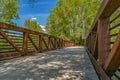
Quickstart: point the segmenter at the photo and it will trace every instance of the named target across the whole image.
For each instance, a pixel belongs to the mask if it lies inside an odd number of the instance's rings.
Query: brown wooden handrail
[[[108,77],[112,79],[112,78],[117,70],[119,69],[120,65],[120,55],[119,57],[120,53],[120,32],[118,31],[114,31],[115,29],[118,30],[120,25],[119,26],[120,22],[115,24],[116,20],[120,18],[120,13],[114,17],[113,16],[114,13],[118,10],[120,12],[119,8],[120,6],[120,0],[103,0],[103,1],[99,10],[92,26],[89,34],[86,40],[86,44],[85,46],[88,51],[96,61],[96,62],[94,60],[93,65],[95,62],[95,65],[97,61],[97,65],[101,65],[99,66],[104,70],[104,73],[103,72],[103,71],[99,71],[101,72],[97,74],[104,74],[105,73],[106,75],[107,73]],[[103,80],[109,80],[104,77],[105,76],[100,76],[100,79]],[[99,68],[95,66],[97,70],[98,68],[99,70]],[[109,19],[114,18],[111,20]],[[114,26],[116,27],[113,27]],[[113,32],[115,33],[112,33]]]
[[[0,22],[0,60],[4,60],[3,59],[15,57],[29,54],[30,53],[35,53],[52,50],[59,49],[66,47],[74,46],[75,45],[73,41],[70,41],[60,38],[54,36],[39,32],[34,31],[19,27],[4,23]]]

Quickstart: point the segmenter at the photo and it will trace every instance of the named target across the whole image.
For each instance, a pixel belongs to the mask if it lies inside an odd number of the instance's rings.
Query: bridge
[[[120,38],[120,33],[119,31],[120,23],[119,21],[120,13],[117,15],[115,15],[116,11],[120,11],[120,0],[104,0],[102,3],[97,15],[92,26],[88,36],[86,39],[86,43],[84,47],[76,47],[74,42],[63,39],[50,35],[30,30],[15,26],[0,22],[0,74],[0,79],[3,80],[120,80]]]

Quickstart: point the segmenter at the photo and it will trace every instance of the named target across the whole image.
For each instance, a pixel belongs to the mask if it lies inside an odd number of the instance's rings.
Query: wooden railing
[[[1,23],[0,21],[0,60],[13,57],[16,57],[29,54],[32,53],[36,53],[46,51],[58,49],[71,46],[74,46],[74,42],[66,40],[56,37],[46,34],[30,30],[18,27],[4,23]]]
[[[89,34],[86,40],[86,46],[85,44],[87,51],[88,51],[92,61],[101,80],[109,80],[111,79],[116,80],[120,80],[120,72],[119,74],[120,68],[119,70],[120,64],[120,0],[103,0],[102,4],[99,10],[96,18],[93,24]]]

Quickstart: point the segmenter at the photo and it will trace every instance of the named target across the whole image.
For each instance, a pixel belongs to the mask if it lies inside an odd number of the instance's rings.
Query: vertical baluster
[[[99,64],[103,67],[106,59],[107,59],[109,52],[110,47],[109,34],[110,36],[109,31],[109,26],[110,22],[109,24],[109,18],[104,18],[106,19],[102,19],[98,21],[98,58]]]
[[[22,48],[23,52],[23,55],[26,55],[28,52],[28,32],[24,32],[23,35],[23,50]]]

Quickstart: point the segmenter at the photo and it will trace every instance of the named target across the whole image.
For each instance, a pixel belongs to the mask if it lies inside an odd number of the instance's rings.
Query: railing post
[[[48,40],[48,47],[50,51],[51,49],[51,37],[49,35]]]
[[[91,51],[92,55],[94,55],[94,51],[95,41],[95,32],[93,32],[95,31],[91,32],[91,42],[89,43],[93,44],[91,46]]]
[[[59,37],[59,50],[61,47],[61,39]]]
[[[44,51],[43,50],[42,47],[43,43],[42,39],[43,37],[42,33],[40,36],[39,34],[39,44],[40,52]]]
[[[57,49],[57,39],[55,37],[54,40],[55,49]]]
[[[97,60],[98,58],[98,34],[96,33],[94,44],[93,53],[94,58]]]
[[[105,62],[106,58],[107,59],[109,52],[110,47],[109,34],[110,36],[109,31],[109,24],[110,26],[109,22],[109,18],[104,18],[106,19],[100,19],[98,22],[98,59],[99,63],[101,66],[102,68],[104,66]]]
[[[60,50],[62,47],[62,41],[63,40],[59,39],[60,43]]]
[[[62,38],[62,48],[64,48],[64,40]]]
[[[24,32],[23,35],[23,54],[21,55],[26,55],[28,52],[28,32]]]
[[[64,39],[64,47],[66,47],[66,41]]]
[[[91,37],[91,33],[90,33],[87,39],[87,40],[86,44],[87,48],[92,55],[91,50],[91,39],[92,41]]]
[[[92,46],[91,48],[92,42],[92,35],[91,34],[93,33],[90,33],[89,40],[90,45],[89,46],[90,53],[92,54]]]

